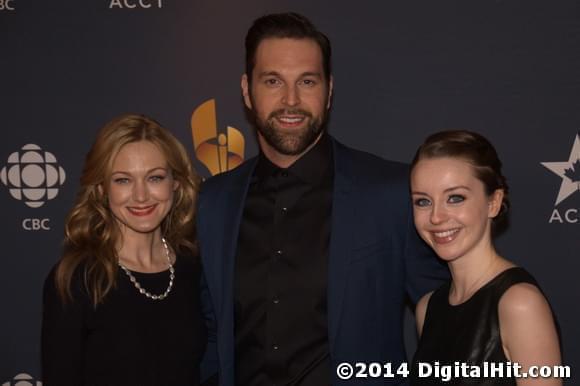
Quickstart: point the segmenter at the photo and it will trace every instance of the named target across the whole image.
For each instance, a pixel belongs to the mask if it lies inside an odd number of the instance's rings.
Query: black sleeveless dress
[[[528,283],[538,286],[534,278],[521,267],[513,267],[502,272],[477,291],[470,299],[460,305],[450,305],[448,301],[450,282],[437,289],[429,299],[421,338],[413,360],[411,385],[479,385],[483,386],[494,385],[516,385],[515,378],[507,377],[508,371],[505,365],[508,361],[503,351],[499,325],[498,307],[501,296],[513,285],[519,283]],[[419,377],[419,363],[428,363],[432,368],[421,364],[424,376],[431,370],[435,375],[435,362],[439,362],[440,366],[452,365],[456,362],[481,366],[481,378],[467,377],[452,378],[447,383],[439,377]],[[484,378],[484,362],[504,363],[503,377]],[[448,373],[453,376],[454,372]]]

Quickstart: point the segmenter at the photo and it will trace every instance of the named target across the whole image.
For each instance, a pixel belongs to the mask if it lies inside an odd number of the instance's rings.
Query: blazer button
[[[277,344],[273,344],[272,347],[272,349],[276,351],[277,349],[278,351],[279,347]]]
[[[278,297],[276,297],[271,301],[275,304],[279,304],[280,301]]]

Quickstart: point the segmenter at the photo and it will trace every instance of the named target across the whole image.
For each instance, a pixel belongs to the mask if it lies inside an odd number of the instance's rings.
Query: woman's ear
[[[505,194],[503,189],[496,189],[492,194],[490,197],[488,211],[488,217],[491,218],[495,218],[500,213],[502,206],[504,195]]]
[[[99,200],[102,202],[107,203],[107,196],[105,186],[104,188],[103,183],[100,183],[95,186],[96,190],[95,192],[97,196],[98,200]]]

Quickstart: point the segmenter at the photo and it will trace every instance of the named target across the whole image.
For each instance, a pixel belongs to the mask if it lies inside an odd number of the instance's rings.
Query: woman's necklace
[[[163,237],[161,240],[163,244],[165,252],[169,266],[170,277],[169,284],[166,290],[162,294],[158,295],[152,294],[144,289],[137,280],[131,272],[126,267],[122,265],[120,261],[118,263],[119,265],[127,275],[136,288],[140,293],[153,300],[162,300],[166,298],[170,292],[172,288],[175,276],[174,274],[175,272],[173,265],[172,265],[169,253],[169,249],[166,242]]]
[[[452,304],[462,304],[468,300],[481,288],[490,280],[491,273],[495,271],[495,267],[497,263],[496,259],[492,261],[489,265],[477,279],[468,287],[464,293],[463,300],[457,303]],[[456,292],[456,287],[452,281],[452,290]]]

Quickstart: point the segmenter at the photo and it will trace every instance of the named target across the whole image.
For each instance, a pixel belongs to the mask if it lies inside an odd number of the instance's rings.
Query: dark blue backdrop
[[[84,157],[97,130],[111,118],[125,112],[142,112],[159,120],[185,143],[200,173],[208,177],[210,169],[196,158],[190,122],[193,111],[208,99],[216,101],[217,123],[204,128],[210,136],[225,133],[228,125],[240,131],[245,137],[244,157],[248,158],[257,152],[254,136],[244,117],[238,82],[243,69],[243,37],[253,18],[265,13],[292,10],[307,14],[333,41],[335,89],[330,131],[344,143],[392,159],[408,161],[426,134],[445,128],[466,128],[482,132],[497,146],[510,182],[513,207],[510,229],[497,240],[502,254],[529,269],[539,280],[561,324],[565,363],[577,371],[580,367],[580,340],[578,308],[580,297],[580,186],[578,182],[580,145],[573,148],[580,126],[580,12],[576,1],[454,1],[313,1],[138,0],[48,1],[0,0],[0,129],[0,195],[2,240],[0,358],[0,385],[11,385],[22,379],[34,384],[39,380],[39,338],[42,282],[59,255],[64,216],[72,203]],[[413,350],[413,332],[409,331],[409,348]],[[555,205],[562,187],[565,198]],[[230,146],[240,143],[230,136]],[[202,116],[211,121],[211,111]],[[562,173],[568,167],[570,178]]]

